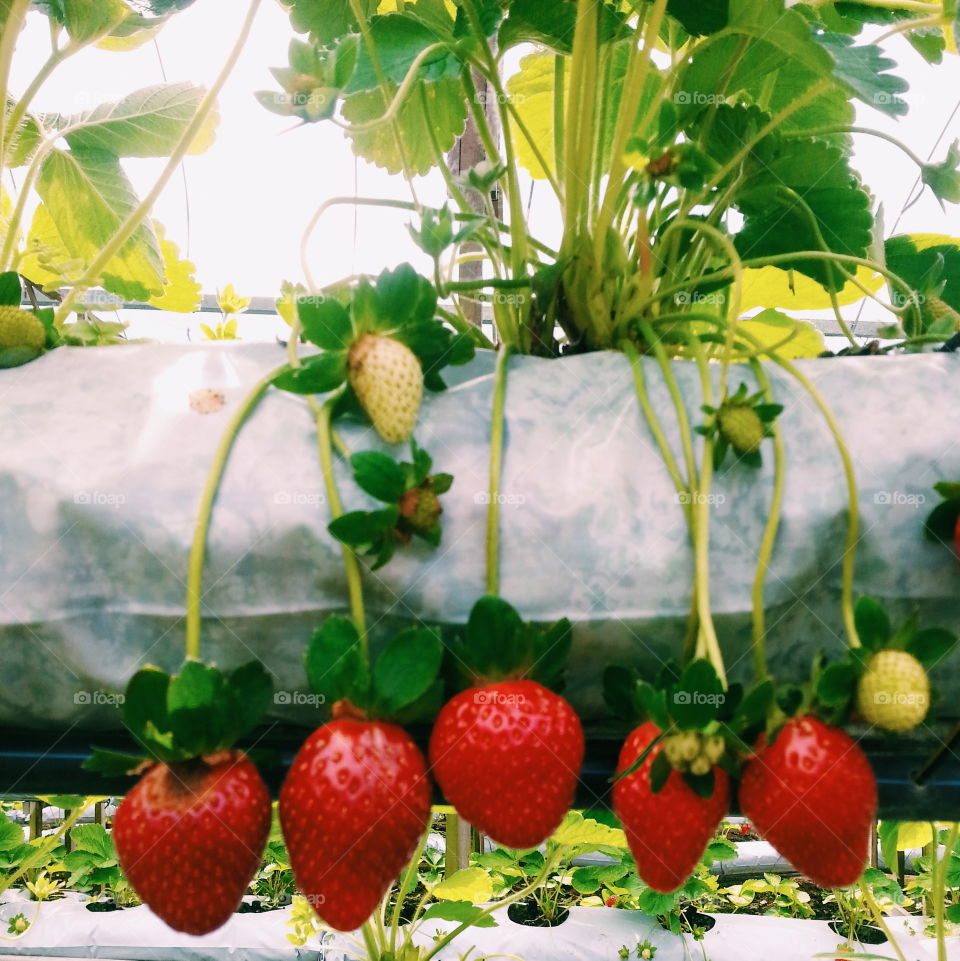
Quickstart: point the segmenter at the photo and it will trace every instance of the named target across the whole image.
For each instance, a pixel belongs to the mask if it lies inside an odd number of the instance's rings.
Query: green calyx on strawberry
[[[359,36],[350,34],[340,39],[333,48],[321,48],[309,42],[294,39],[289,46],[289,67],[269,68],[284,92],[258,91],[256,95],[262,106],[277,115],[296,117],[307,123],[328,119],[335,114],[343,91],[353,74],[359,51]]]
[[[746,384],[741,384],[736,393],[724,400],[719,409],[705,404],[702,409],[710,418],[707,424],[695,428],[698,433],[714,439],[714,467],[720,468],[731,449],[736,459],[754,468],[762,465],[761,447],[764,440],[772,435],[771,425],[784,409],[782,405],[767,402],[765,393],[761,391],[749,396]]]
[[[408,441],[416,424],[423,388],[440,392],[447,388],[440,374],[444,366],[466,364],[474,355],[474,338],[468,334],[455,334],[437,318],[437,295],[434,286],[406,263],[393,271],[385,271],[373,282],[364,277],[355,285],[316,295],[299,295],[295,301],[304,340],[320,348],[321,352],[304,358],[300,367],[285,371],[274,380],[275,387],[299,394],[321,394],[338,391],[335,416],[351,414],[369,421],[388,444]]]
[[[432,630],[412,628],[399,633],[384,648],[371,671],[364,659],[356,627],[345,618],[329,618],[312,638],[305,663],[312,690],[332,706],[332,719],[314,732],[300,748],[280,793],[279,814],[296,882],[322,922],[339,931],[354,930],[368,919],[414,852],[430,818],[431,792],[425,761],[418,747],[399,724],[432,718],[442,702],[443,685],[439,675],[443,657],[442,642]]]
[[[398,544],[407,544],[414,536],[435,547],[440,544],[442,508],[439,497],[452,487],[453,477],[447,474],[431,474],[432,458],[411,440],[412,463],[397,462],[388,456],[377,452],[365,452],[354,455],[351,459],[355,482],[364,492],[390,506],[374,511],[355,511],[344,514],[327,526],[330,533],[339,540],[374,558],[373,569],[378,569],[390,560]]]
[[[478,601],[472,609],[463,639],[450,642],[451,665],[460,682],[472,685],[447,702],[435,720],[429,751],[432,771],[445,796],[465,820],[503,846],[516,849],[536,848],[557,830],[573,801],[584,753],[584,737],[580,721],[567,701],[549,688],[559,685],[570,644],[571,626],[565,619],[545,630],[524,623],[514,608],[500,598],[489,596]]]
[[[928,517],[925,524],[925,536],[929,541],[953,548],[957,556],[960,557],[960,483],[941,482],[935,488],[943,500]]]
[[[808,713],[790,718],[772,738],[762,733],[755,746],[755,754],[744,766],[739,789],[739,803],[744,814],[764,838],[799,871],[824,888],[839,888],[855,884],[866,868],[877,804],[876,782],[871,766],[855,741],[839,728],[828,725]]]
[[[201,936],[217,929],[231,917],[259,866],[271,823],[270,795],[254,764],[232,745],[258,723],[270,702],[273,683],[260,663],[253,661],[226,674],[190,658],[175,677],[153,667],[143,668],[130,680],[123,703],[124,722],[149,758],[96,750],[83,766],[109,774],[136,773],[142,776],[118,807],[113,832],[120,865],[135,890],[152,911],[175,930]],[[179,879],[175,887],[168,882],[173,874]]]
[[[739,684],[725,689],[711,662],[694,659],[680,674],[668,664],[654,685],[640,680],[634,672],[620,667],[608,668],[604,676],[605,698],[614,714],[635,726],[621,750],[613,791],[613,808],[624,827],[639,875],[650,888],[665,894],[677,891],[692,874],[728,809],[731,777],[737,773],[736,756],[740,741],[737,732],[752,728],[766,714],[770,697],[769,684],[745,697]],[[649,824],[658,824],[657,834],[650,835]]]
[[[928,671],[952,653],[958,642],[956,635],[939,628],[920,628],[915,617],[911,617],[895,631],[886,610],[874,598],[862,597],[855,606],[855,627],[862,646],[850,649],[847,659],[815,672],[815,690],[820,714],[833,723],[843,723],[854,709],[866,723],[894,732],[908,731],[923,722],[930,708],[932,697]]]

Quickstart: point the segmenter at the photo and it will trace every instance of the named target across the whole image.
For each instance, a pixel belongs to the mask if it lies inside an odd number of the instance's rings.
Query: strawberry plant
[[[92,312],[104,303],[103,295],[89,296],[90,287],[98,287],[122,300],[146,302],[163,309],[190,312],[199,302],[199,287],[192,281],[193,266],[180,258],[176,244],[166,238],[162,226],[150,219],[151,206],[185,156],[204,152],[212,142],[218,118],[214,104],[250,30],[260,0],[253,0],[236,48],[209,92],[191,83],[166,84],[145,88],[76,114],[36,111],[33,101],[48,79],[66,60],[95,47],[110,50],[113,58],[151,37],[186,3],[158,0],[145,4],[111,0],[79,2],[12,0],[0,12],[3,39],[0,49],[0,181],[14,183],[3,174],[17,172],[18,189],[12,195],[4,185],[0,194],[0,367],[23,363],[58,344],[108,343],[118,340],[123,327],[103,326]],[[51,51],[22,93],[10,88],[10,73],[18,36],[31,16],[48,20]],[[155,185],[142,200],[136,195],[122,164],[127,158],[165,158],[167,162]],[[35,294],[42,289],[58,302],[53,310],[38,311]],[[30,298],[34,308],[13,312],[25,297]],[[67,323],[75,312],[77,323]]]

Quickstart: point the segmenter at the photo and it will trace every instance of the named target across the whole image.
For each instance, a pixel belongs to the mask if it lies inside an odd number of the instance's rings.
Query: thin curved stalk
[[[499,528],[505,418],[505,406],[510,353],[509,346],[503,345],[498,356],[495,374],[489,470],[489,498],[486,529],[486,591],[490,596],[499,594],[500,579],[499,558]]]
[[[242,402],[230,421],[220,441],[209,471],[199,506],[189,558],[186,594],[186,618],[185,645],[187,658],[199,658],[201,646],[201,618],[202,580],[208,534],[214,505],[230,455],[243,425],[254,410],[276,377],[289,368],[286,364],[269,373],[258,382]]]

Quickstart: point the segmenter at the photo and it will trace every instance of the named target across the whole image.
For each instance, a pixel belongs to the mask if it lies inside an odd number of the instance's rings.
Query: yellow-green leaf
[[[911,234],[906,237],[913,245],[918,252],[937,246],[945,246],[960,247],[960,239],[946,235],[928,234]]]
[[[553,135],[555,76],[554,69],[555,55],[535,53],[523,57],[520,62],[520,71],[508,78],[506,91],[517,111],[552,171],[556,169],[556,160]],[[514,132],[518,161],[533,179],[547,179],[547,174],[527,140],[518,128]],[[565,90],[569,92],[569,72],[567,70]]]
[[[26,240],[25,251],[16,269],[31,281],[46,290],[52,290],[64,286],[72,286],[82,275],[86,265],[84,259],[72,257],[66,248],[55,223],[44,205],[40,204],[36,209]]]
[[[897,839],[897,851],[903,851],[922,848],[932,843],[933,839],[933,833],[931,824],[927,822],[901,822]]]
[[[621,847],[626,848],[627,844],[624,832],[600,823],[592,819],[585,819],[579,812],[570,811],[551,839],[552,843],[566,847],[600,846]]]
[[[810,323],[795,320],[775,310],[766,310],[750,319],[738,321],[737,330],[748,333],[766,347],[775,347],[778,355],[785,359],[808,358],[816,357],[826,350],[826,345],[823,335]]]
[[[745,271],[741,309],[745,312],[759,307],[801,311],[809,310],[830,309],[832,305],[830,296],[818,282],[796,271],[787,271],[772,266]],[[885,282],[883,277],[861,266],[857,273],[857,280],[873,292],[879,291]],[[837,295],[839,304],[844,307],[864,299],[864,293],[852,282],[848,282],[844,289]]]
[[[473,904],[483,903],[491,899],[493,892],[492,880],[483,868],[470,868],[458,871],[449,878],[441,882],[431,889],[431,894],[437,898],[449,901],[467,901]]]
[[[162,310],[183,313],[194,312],[201,304],[202,286],[195,281],[196,267],[190,260],[180,259],[178,245],[166,238],[164,228],[158,222],[154,223],[164,260],[164,272],[165,286],[162,294],[149,299],[150,305]]]
[[[37,189],[70,255],[91,262],[112,239],[118,228],[138,204],[138,200],[116,157],[101,151],[70,151],[53,150],[44,161],[37,185]],[[143,222],[104,270],[102,281],[105,288],[129,300],[144,301],[163,292],[163,260],[152,226]]]

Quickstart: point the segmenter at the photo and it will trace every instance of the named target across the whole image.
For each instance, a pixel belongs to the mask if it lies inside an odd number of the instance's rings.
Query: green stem
[[[68,293],[56,312],[55,322],[61,324],[66,318],[80,294],[100,278],[103,271],[132,236],[150,212],[154,204],[194,143],[216,102],[217,98],[239,59],[250,33],[262,0],[252,0],[237,40],[224,66],[211,87],[206,93],[155,184],[137,207],[126,219],[103,249]]]
[[[401,919],[401,913],[404,900],[411,889],[418,870],[420,860],[427,843],[430,833],[429,825],[422,835],[417,848],[402,878],[399,886],[391,919],[390,948],[391,952],[396,953],[396,941]]]
[[[869,907],[874,920],[886,936],[887,940],[893,947],[899,961],[907,961],[903,952],[885,921],[881,909],[874,898],[868,885],[861,879],[859,883],[859,887],[863,898]]]
[[[647,424],[660,450],[662,459],[674,484],[693,539],[694,520],[692,507],[690,501],[690,493],[693,488],[693,482],[685,482],[658,416],[649,397],[641,357],[633,342],[624,341],[623,350],[631,364],[636,394]]]
[[[6,153],[5,133],[7,125],[6,120],[6,107],[9,95],[9,77],[16,43],[31,5],[31,0],[10,0],[2,31],[0,31],[0,181],[4,172]]]
[[[199,506],[189,558],[186,594],[186,658],[199,658],[201,645],[201,616],[202,580],[207,540],[213,508],[231,452],[243,425],[254,410],[274,380],[287,369],[285,365],[274,370],[261,379],[244,399],[230,421],[220,441],[209,471]]]
[[[381,953],[378,946],[376,938],[376,933],[369,919],[362,925],[361,931],[364,943],[368,956],[369,961],[379,961]]]
[[[700,474],[700,481],[694,493],[695,541],[695,588],[699,619],[699,640],[697,654],[710,660],[723,684],[726,688],[726,673],[712,615],[710,596],[710,495],[713,473],[714,442],[710,436],[704,438],[703,461]],[[707,360],[699,337],[691,335],[689,339],[701,376],[704,404],[713,405],[713,389]]]
[[[771,359],[795,378],[806,390],[820,410],[834,439],[841,457],[846,481],[849,505],[849,520],[843,562],[842,592],[841,607],[850,647],[861,647],[861,642],[855,625],[853,597],[856,549],[859,541],[860,521],[857,483],[853,461],[837,420],[819,389],[792,362],[771,354]]]
[[[942,860],[937,862],[938,831],[935,824],[933,841],[934,859],[936,866],[934,889],[934,909],[937,940],[938,961],[947,961],[946,928],[945,912],[946,882],[947,871],[960,833],[960,824],[955,823],[951,827],[948,835]]]
[[[764,587],[780,525],[785,489],[785,451],[783,437],[779,424],[775,422],[772,427],[775,463],[774,488],[768,517],[758,554],[757,565],[752,595],[753,627],[753,657],[755,678],[758,683],[768,678],[766,650],[766,631],[764,597]],[[769,404],[774,400],[769,379],[761,363],[755,357],[751,361],[755,376]]]
[[[499,567],[499,527],[503,457],[507,379],[510,355],[510,346],[502,345],[497,360],[494,387],[489,474],[489,497],[486,532],[486,591],[488,595],[497,595],[499,591],[500,574]]]

